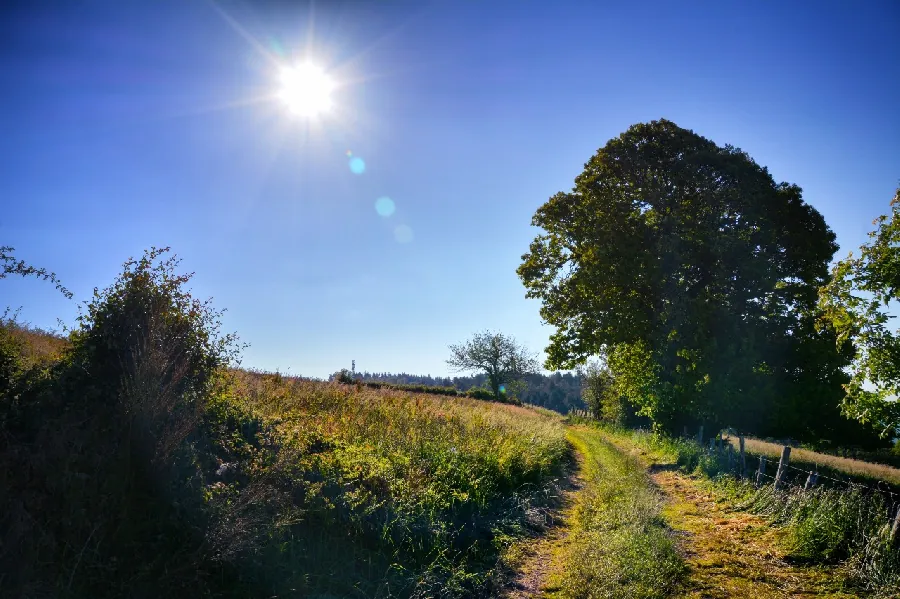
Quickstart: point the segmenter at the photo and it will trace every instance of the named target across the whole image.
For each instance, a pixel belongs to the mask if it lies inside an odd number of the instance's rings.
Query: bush
[[[219,334],[221,313],[213,310],[209,301],[202,302],[192,297],[185,287],[192,275],[180,275],[174,272],[179,262],[174,256],[162,260],[169,248],[152,248],[139,260],[129,259],[115,283],[103,291],[96,291],[84,314],[79,317],[79,328],[73,335],[73,365],[90,374],[90,384],[96,395],[116,402],[124,419],[123,426],[132,430],[139,449],[157,463],[164,463],[198,422],[205,397],[217,372],[237,357],[236,336]]]
[[[19,379],[14,411],[6,400],[0,419],[0,532],[0,571],[13,573],[3,580],[3,592],[42,596],[131,596],[135,589],[156,589],[155,596],[191,595],[204,586],[204,576],[222,576],[222,568],[205,562],[203,535],[185,515],[177,494],[185,481],[176,477],[175,465],[192,462],[185,441],[194,432],[219,371],[235,356],[234,336],[219,336],[218,315],[207,302],[195,301],[184,288],[190,277],[175,274],[176,259],[161,259],[167,250],[151,249],[142,259],[125,262],[123,273],[105,291],[96,291],[58,362],[30,369]],[[3,332],[0,350],[8,370],[14,346]],[[185,568],[192,572],[191,578],[171,574]]]
[[[11,392],[23,370],[22,354],[23,350],[21,341],[14,336],[10,330],[9,323],[4,322],[0,322],[0,397],[6,397]]]
[[[473,387],[465,392],[466,396],[471,398],[480,400],[485,401],[495,401],[495,397],[493,393],[489,390],[479,387]]]

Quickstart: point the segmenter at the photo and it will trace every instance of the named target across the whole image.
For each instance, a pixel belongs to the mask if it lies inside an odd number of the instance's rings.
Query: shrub
[[[176,259],[162,259],[167,250],[152,249],[139,260],[126,261],[123,273],[105,291],[96,291],[59,361],[47,367],[37,362],[19,378],[15,410],[4,409],[0,422],[0,552],[0,571],[12,573],[2,581],[4,593],[32,596],[124,596],[139,588],[159,596],[192,596],[205,585],[204,576],[222,576],[223,569],[206,563],[202,532],[181,515],[184,507],[173,494],[184,481],[174,478],[176,465],[192,462],[184,440],[194,432],[208,394],[220,371],[235,355],[234,337],[219,335],[218,315],[207,302],[195,301],[185,289],[189,275],[175,275]],[[7,365],[14,348],[4,334],[1,350]],[[191,576],[173,574],[181,569],[191,571]]]
[[[164,463],[197,423],[203,407],[203,400],[217,372],[237,356],[236,336],[220,334],[220,313],[212,308],[209,300],[202,302],[192,297],[185,287],[192,275],[175,273],[179,262],[174,256],[163,259],[169,248],[152,248],[139,260],[130,259],[124,263],[123,272],[111,286],[102,291],[95,290],[93,299],[79,318],[79,328],[73,335],[73,365],[90,374],[90,385],[97,396],[116,403],[125,420],[121,425],[133,431],[132,441],[155,463]]]
[[[471,398],[480,400],[485,401],[495,401],[494,394],[489,390],[479,387],[473,387],[465,392],[466,396]]]
[[[10,393],[14,386],[23,369],[22,356],[23,347],[21,341],[12,334],[8,323],[4,322],[0,322],[0,397],[5,397]]]

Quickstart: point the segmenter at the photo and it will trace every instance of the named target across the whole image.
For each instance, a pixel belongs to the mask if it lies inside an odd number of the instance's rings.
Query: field
[[[868,462],[856,459],[841,457],[800,448],[791,448],[790,463],[811,469],[825,467],[837,473],[842,473],[848,476],[875,481],[883,481],[900,487],[900,469],[883,464]],[[752,438],[745,438],[745,451],[778,460],[782,454],[783,445]],[[733,446],[738,447],[738,439],[733,437],[728,439]]]
[[[395,592],[433,593],[433,587],[456,587],[465,592],[481,592],[495,582],[497,561],[505,546],[521,535],[526,512],[547,484],[559,474],[569,455],[562,423],[524,408],[469,399],[410,393],[359,386],[330,384],[239,372],[229,397],[220,405],[222,410],[255,415],[271,431],[280,447],[271,467],[257,476],[264,477],[273,470],[292,481],[293,494],[305,494],[297,506],[306,513],[294,532],[305,532],[309,522],[341,531],[340,540],[330,540],[312,548],[304,543],[302,552],[292,548],[291,565],[297,571],[277,586],[301,589],[311,570],[319,571],[320,582],[309,586],[307,592],[345,593],[358,587],[373,595],[387,593],[386,581],[377,579],[386,572]],[[356,562],[380,565],[368,572],[347,576],[348,550],[344,537],[355,538]]]
[[[189,405],[171,403],[178,354],[143,353],[115,385],[103,386],[88,334],[65,339],[8,322],[0,330],[7,385],[0,420],[0,508],[0,592],[5,596],[377,597],[384,598],[544,597],[550,599],[705,597],[894,597],[900,590],[900,559],[889,533],[889,506],[876,495],[834,488],[773,490],[737,480],[721,458],[689,440],[603,426],[584,418],[566,418],[547,410],[404,389],[308,380],[230,368],[212,370],[201,401]],[[795,449],[796,464],[817,463],[850,476],[891,481],[892,468]],[[746,449],[776,458],[781,447],[751,439]]]

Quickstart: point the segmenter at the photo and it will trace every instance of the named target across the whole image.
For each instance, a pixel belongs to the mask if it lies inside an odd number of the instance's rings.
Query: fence
[[[791,464],[791,447],[786,445],[782,447],[780,459],[776,461],[759,454],[755,472],[750,473],[747,469],[747,458],[748,454],[745,450],[745,436],[737,435],[739,449],[736,450],[731,440],[720,433],[710,439],[708,445],[703,443],[703,427],[700,425],[697,439],[706,454],[716,459],[723,470],[739,478],[752,480],[758,489],[769,483],[778,491],[790,489],[803,492],[810,491],[824,480],[835,486],[844,485],[865,490],[870,493],[880,494],[886,499],[885,503],[888,507],[887,520],[890,524],[890,539],[896,541],[900,532],[900,493],[894,492],[881,480],[874,486],[837,478],[820,473],[817,466],[811,469],[799,468]],[[774,466],[774,476],[769,474]],[[691,438],[687,434],[687,426],[684,437]]]

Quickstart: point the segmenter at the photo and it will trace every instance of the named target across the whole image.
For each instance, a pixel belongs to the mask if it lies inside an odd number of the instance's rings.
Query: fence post
[[[765,473],[765,465],[766,461],[764,456],[760,455],[759,460],[759,464],[756,479],[756,486],[758,487],[762,486],[763,477]]]
[[[778,468],[774,485],[776,490],[782,486],[784,476],[785,476],[789,463],[791,448],[790,446],[784,446],[782,452],[781,458],[779,462]]]
[[[728,469],[729,473],[732,473],[734,468],[734,449],[730,442],[727,446],[728,465]]]
[[[739,438],[740,462],[740,475],[742,479],[746,477],[746,471],[745,440],[743,435],[740,435]]]
[[[814,471],[810,471],[808,477],[804,486],[804,490],[808,490],[814,487],[817,483],[818,473]]]
[[[703,425],[700,425],[698,434],[697,439],[698,444],[702,447],[703,443],[703,435],[704,429]]]

